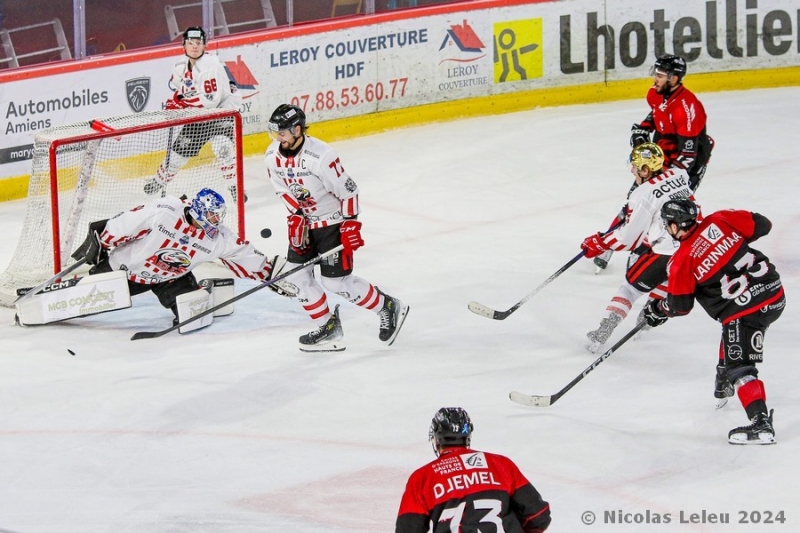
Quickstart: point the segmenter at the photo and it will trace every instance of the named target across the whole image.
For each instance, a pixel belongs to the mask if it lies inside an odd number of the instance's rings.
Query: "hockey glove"
[[[364,242],[360,231],[362,223],[352,219],[344,221],[340,226],[341,240],[342,244],[346,250],[353,252],[364,245]]]
[[[290,298],[296,297],[298,292],[298,287],[292,283],[285,279],[271,284],[267,287],[279,295]],[[271,262],[271,266],[267,281],[279,276],[286,269],[287,261],[285,257],[279,256],[275,256]]]
[[[299,213],[294,213],[287,218],[288,235],[290,247],[299,254],[304,254],[308,245],[308,226],[305,217]]]
[[[588,258],[593,258],[600,255],[610,248],[604,243],[602,234],[598,232],[592,236],[588,237],[582,242],[581,247],[585,252],[585,256]]]
[[[85,258],[87,263],[91,265],[97,265],[108,257],[108,251],[102,245],[100,241],[100,235],[104,230],[108,219],[104,219],[90,224],[88,234],[85,240],[75,251],[71,256],[74,259],[79,260]]]
[[[644,318],[650,327],[657,327],[665,323],[669,319],[664,312],[661,304],[661,300],[650,300],[644,308]]]
[[[650,130],[646,129],[646,128],[639,124],[633,124],[631,128],[631,135],[630,142],[632,149],[644,143],[650,142]]]
[[[173,97],[168,99],[165,104],[165,110],[174,110],[183,109],[189,106],[183,101],[183,96],[176,92]]]

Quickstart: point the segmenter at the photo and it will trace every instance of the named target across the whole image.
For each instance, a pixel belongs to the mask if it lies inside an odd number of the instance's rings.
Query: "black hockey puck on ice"
[[[67,351],[68,351],[70,355],[74,356],[75,354],[75,352],[70,349],[67,349]]]
[[[270,229],[269,228],[265,228],[263,229],[262,229],[260,234],[262,238],[267,238],[271,237],[272,233]]]

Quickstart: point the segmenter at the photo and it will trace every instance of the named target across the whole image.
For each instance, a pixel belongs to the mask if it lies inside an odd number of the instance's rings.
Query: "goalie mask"
[[[446,446],[462,446],[469,447],[473,429],[473,425],[467,413],[464,409],[456,407],[451,407],[447,408],[441,408],[433,417],[429,431],[429,439],[436,455],[439,456],[439,447]]]
[[[656,173],[662,170],[664,162],[664,152],[656,143],[644,143],[635,147],[632,151],[630,157],[630,163],[635,167],[637,171],[641,171],[645,166],[649,168],[651,172]]]
[[[209,237],[213,239],[218,235],[219,227],[223,220],[226,212],[225,200],[220,194],[213,190],[208,188],[203,188],[192,201],[189,213],[206,234]]]

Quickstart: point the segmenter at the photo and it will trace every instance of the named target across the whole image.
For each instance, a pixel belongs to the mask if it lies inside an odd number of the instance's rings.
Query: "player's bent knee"
[[[757,379],[758,371],[754,365],[737,365],[731,366],[728,364],[726,372],[728,380],[735,385],[740,386],[745,383],[752,380]]]

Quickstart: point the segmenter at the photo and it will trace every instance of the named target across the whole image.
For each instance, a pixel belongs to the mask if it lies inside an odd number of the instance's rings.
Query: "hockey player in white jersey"
[[[630,156],[631,170],[637,184],[629,193],[624,224],[605,234],[598,233],[586,238],[581,246],[589,259],[608,251],[633,250],[646,243],[643,253],[628,265],[625,282],[610,301],[598,328],[586,334],[589,340],[588,349],[594,353],[609,339],[613,331],[631,310],[634,303],[640,296],[649,293],[651,298],[662,298],[666,296],[667,266],[669,258],[675,251],[678,243],[671,238],[661,218],[661,206],[669,200],[692,198],[692,191],[689,187],[689,176],[685,170],[679,168],[663,169],[664,154],[661,148],[653,143],[643,143],[634,148]]]
[[[239,110],[241,98],[219,59],[213,55],[205,54],[207,39],[206,33],[201,27],[189,27],[183,34],[182,42],[185,54],[173,66],[170,82],[170,86],[175,88],[174,94],[166,103],[166,110],[189,108],[222,109]],[[234,124],[231,119],[185,125],[177,135],[155,178],[146,183],[144,189],[147,194],[163,193],[166,186],[191,157],[195,157],[209,140],[224,179],[230,180],[229,189],[235,201],[237,197],[235,149],[233,141]]]
[[[285,280],[289,285],[287,292],[293,292],[318,328],[299,338],[300,351],[341,351],[345,349],[342,327],[337,306],[331,313],[325,290],[336,293],[359,307],[376,313],[380,319],[379,340],[391,345],[399,333],[409,309],[401,301],[386,294],[367,281],[353,274],[353,252],[364,244],[361,234],[362,223],[356,220],[359,213],[359,188],[343,167],[336,152],[326,143],[308,135],[305,114],[298,106],[282,104],[270,115],[269,128],[273,140],[265,154],[265,161],[271,183],[289,212],[287,222],[289,242],[287,261],[291,264],[300,264],[341,244],[346,248],[320,264],[321,280],[317,280],[312,269],[303,270]]]
[[[206,188],[201,190],[191,202],[170,196],[154,200],[108,219],[91,223],[86,241],[72,254],[75,259],[85,258],[91,266],[90,275],[122,270],[126,272],[131,296],[152,291],[164,307],[173,311],[176,323],[180,318],[176,304],[176,297],[200,288],[192,271],[200,264],[218,259],[238,277],[263,281],[278,273],[286,261],[277,255],[271,262],[247,241],[241,240],[235,232],[223,224],[226,208],[224,198],[216,191]]]

